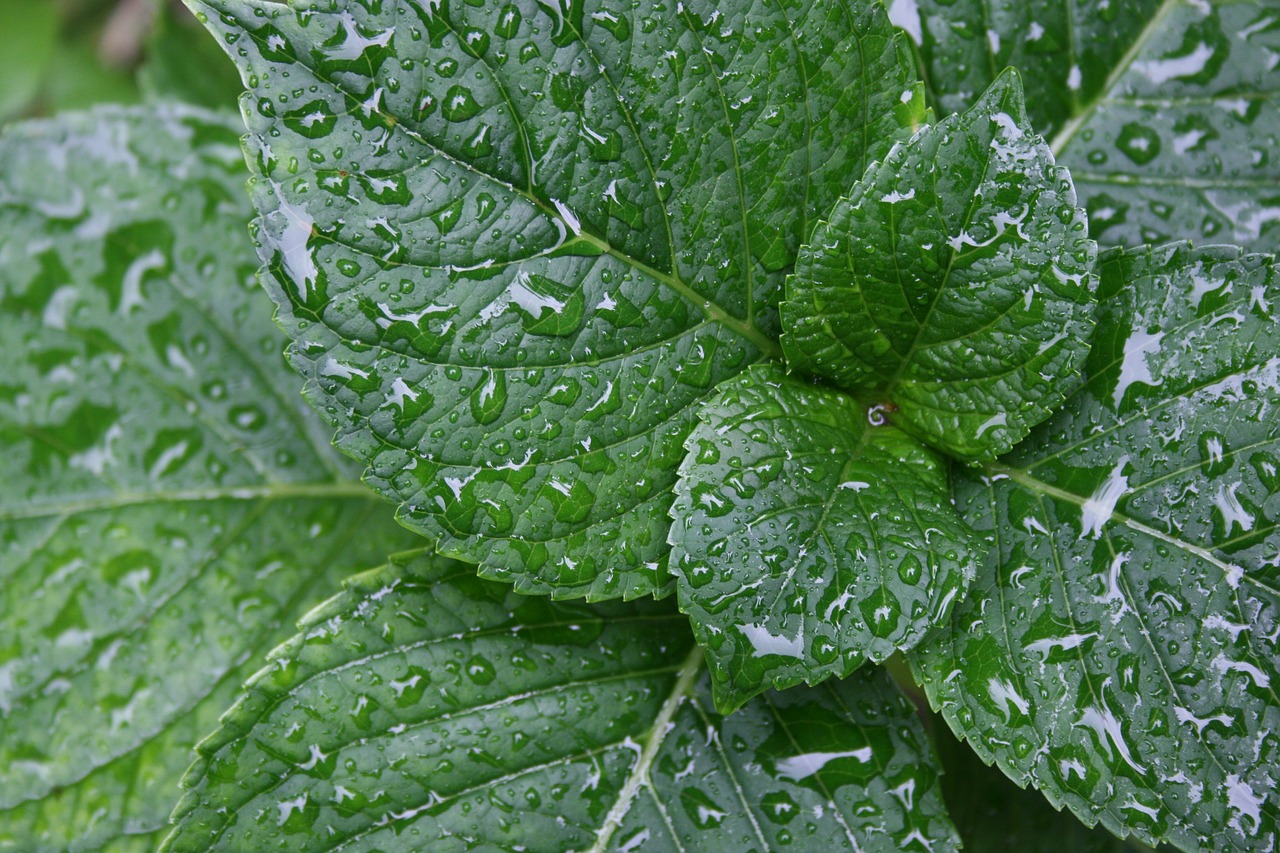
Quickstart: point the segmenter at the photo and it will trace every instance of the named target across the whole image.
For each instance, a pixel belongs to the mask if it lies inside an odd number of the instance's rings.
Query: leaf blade
[[[302,401],[282,392],[290,374],[276,354],[281,343],[253,279],[254,259],[241,234],[250,213],[242,198],[234,118],[176,106],[154,105],[143,110],[113,108],[9,127],[0,138],[5,171],[0,180],[0,325],[0,438],[5,448],[0,473],[8,485],[0,500],[0,716],[5,735],[0,741],[0,843],[25,850],[140,848],[165,825],[166,787],[176,785],[196,737],[209,727],[249,670],[248,658],[281,638],[280,623],[307,600],[313,585],[335,580],[342,560],[374,560],[365,531],[380,549],[403,538],[329,445]]]
[[[943,111],[963,110],[1004,65],[1016,65],[1024,73],[1035,128],[1050,138],[1055,156],[1072,171],[1082,204],[1089,212],[1091,235],[1104,245],[1140,246],[1182,239],[1205,243],[1230,242],[1256,251],[1271,251],[1276,232],[1275,158],[1264,153],[1275,149],[1278,77],[1270,57],[1277,50],[1273,1],[1200,4],[1179,0],[1141,0],[1119,6],[1100,0],[1086,0],[1066,6],[1045,0],[1000,7],[987,16],[983,2],[954,5],[924,0],[902,5],[895,18],[918,42],[930,87]]]
[[[1096,245],[1084,237],[1085,216],[1077,207],[1070,174],[1056,165],[1044,142],[1030,133],[1018,76],[1012,70],[1002,75],[970,111],[923,130],[868,169],[849,197],[837,203],[828,222],[821,223],[787,281],[787,300],[782,304],[783,346],[790,367],[828,379],[885,407],[894,423],[919,438],[968,462],[989,460],[1007,451],[1064,400],[1089,349]]]
[[[994,759],[1016,782],[1036,784],[1055,805],[1064,804],[1087,822],[1101,820],[1111,831],[1188,848],[1221,844],[1263,850],[1275,836],[1275,791],[1258,773],[1279,745],[1271,733],[1280,708],[1272,689],[1276,601],[1274,494],[1267,465],[1278,439],[1269,413],[1275,402],[1275,321],[1269,305],[1277,279],[1274,259],[1224,247],[1199,251],[1177,245],[1110,257],[1104,274],[1106,298],[1086,384],[1075,413],[1065,413],[1042,426],[1039,438],[984,478],[973,474],[958,484],[958,499],[974,526],[997,537],[998,547],[940,642],[917,653],[914,664],[933,703],[986,760]],[[1223,346],[1218,324],[1238,322],[1244,346]],[[966,669],[948,683],[954,656],[964,656]]]
[[[314,612],[226,718],[223,729],[205,742],[166,850],[238,849],[246,840],[291,839],[288,822],[296,816],[334,829],[333,837],[314,835],[312,849],[367,849],[408,832],[445,852],[473,843],[525,845],[531,850],[667,850],[681,845],[776,844],[780,833],[811,844],[861,842],[869,849],[891,849],[911,835],[950,849],[955,837],[942,812],[926,744],[908,706],[883,677],[863,677],[824,694],[783,694],[727,720],[710,711],[698,649],[666,626],[683,619],[667,607],[612,604],[594,607],[526,598],[446,560],[409,553],[385,568],[353,579],[347,591]],[[345,710],[364,696],[371,711],[363,727],[347,713],[312,718],[305,709],[340,702]],[[497,675],[476,661],[503,656],[528,662],[519,672]],[[832,803],[805,828],[792,822],[809,803]],[[911,784],[915,797],[909,807],[886,788]],[[881,814],[854,811],[865,796],[884,810]],[[884,759],[884,778],[861,766]],[[397,702],[397,691],[414,693],[413,702]],[[831,719],[860,723],[831,730]],[[380,780],[363,774],[383,766]],[[346,801],[362,807],[343,812]]]
[[[389,3],[379,17],[355,3],[308,13],[304,23],[279,5],[219,1],[197,4],[254,87],[262,112],[250,112],[249,158],[260,176],[254,187],[268,284],[294,339],[293,359],[321,410],[340,428],[339,446],[369,465],[369,482],[401,503],[404,522],[524,591],[591,599],[666,592],[666,518],[680,447],[698,403],[715,383],[776,352],[776,292],[812,214],[838,194],[847,168],[859,168],[920,106],[913,94],[909,57],[874,3],[802,4],[795,11],[682,7],[625,12],[606,3],[568,8],[564,19],[544,5],[526,11]],[[413,412],[380,412],[385,400],[411,401]],[[298,78],[318,87],[301,99],[290,94]],[[761,72],[754,67],[765,56],[791,56]],[[412,71],[391,70],[391,52]]]
[[[780,367],[762,364],[725,383],[700,413],[700,425],[691,433],[672,512],[672,571],[677,579],[680,609],[689,615],[696,638],[707,654],[718,707],[727,712],[772,686],[781,689],[848,675],[866,662],[883,662],[896,650],[910,648],[946,617],[952,602],[972,578],[979,560],[977,539],[951,506],[944,460],[891,426],[869,426],[860,407],[847,397],[788,378]]]

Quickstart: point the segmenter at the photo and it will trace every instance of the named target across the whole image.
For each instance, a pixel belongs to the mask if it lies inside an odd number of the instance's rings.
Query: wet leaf
[[[944,733],[934,739],[943,767],[942,790],[950,813],[967,850],[982,851],[1016,851],[1020,853],[1133,853],[1146,847],[1117,837],[1100,826],[1088,828],[1068,811],[1056,811],[1035,789],[1020,789],[997,768],[986,766],[967,745]]]
[[[1137,43],[1150,35],[1143,32],[1161,7],[1161,0],[1073,0],[1068,4],[1058,0],[887,0],[891,20],[904,29],[918,49],[928,92],[942,115],[967,110],[1007,67],[1016,67],[1022,75],[1027,96],[1027,110],[1035,131],[1050,137],[1106,91],[1113,69],[1127,61],[1126,53]]]
[[[1083,203],[1089,211],[1091,232],[1101,243],[1134,246],[1176,239],[1237,244],[1249,249],[1273,252],[1280,237],[1280,159],[1276,155],[1280,125],[1280,3],[1270,0],[1230,3],[1196,4],[1169,0],[1128,67],[1120,69],[1103,95],[1052,141],[1061,162],[1071,168]]]
[[[1095,245],[1087,239],[1084,213],[1077,208],[1071,178],[1027,124],[1018,76],[1011,72],[1002,76],[970,111],[920,131],[873,166],[818,227],[787,281],[787,301],[782,305],[783,343],[789,366],[885,404],[893,424],[964,460],[988,460],[1008,450],[1054,410],[1076,383],[1078,369],[1088,351],[1093,297]]]
[[[771,686],[782,688],[847,675],[869,660],[880,663],[897,649],[913,647],[933,626],[943,622],[980,561],[979,542],[951,504],[944,459],[890,425],[871,426],[865,410],[847,396],[787,378],[779,365],[760,365],[725,383],[700,413],[700,423],[690,437],[672,514],[672,569],[677,578],[680,608],[690,615],[695,635],[706,651],[719,708],[729,711]]]
[[[368,482],[401,504],[402,521],[440,543],[441,552],[480,563],[483,575],[513,582],[520,591],[596,599],[667,593],[667,515],[682,449],[699,404],[717,383],[778,352],[776,307],[783,278],[814,218],[922,111],[909,53],[875,1],[851,0],[773,5],[580,3],[340,2],[308,6],[233,0],[204,0],[196,4],[247,80],[248,151],[267,283],[293,342],[291,356],[317,406],[339,429],[338,446],[368,465]]]
[[[1067,4],[1051,0],[893,0],[890,14],[919,44],[931,91],[943,113],[966,108],[1006,64],[1020,68],[1026,82],[1029,109],[1035,128],[1047,136],[1060,163],[1070,168],[1082,203],[1088,210],[1091,233],[1101,244],[1137,246],[1177,239],[1234,243],[1254,250],[1274,251],[1280,227],[1280,159],[1274,155],[1280,130],[1280,5],[1273,0],[1204,3],[1191,0],[1080,0]]]
[[[0,748],[0,850],[153,850],[177,785],[197,737],[210,729],[258,658],[326,584],[406,539],[329,444],[302,400],[294,395],[267,300],[256,287],[234,119],[185,108],[153,106],[144,110],[109,109],[8,128],[0,142],[0,448]]]
[[[1280,761],[1280,702],[1277,698],[1280,478],[1280,356],[1280,271],[1273,257],[1177,246],[1109,256],[1103,268],[1098,326],[1082,392],[1000,464],[959,478],[956,502],[973,525],[991,536],[996,546],[965,601],[957,605],[948,631],[916,653],[916,668],[931,701],[982,757],[1092,824],[1189,849],[1274,849],[1280,808],[1274,769]]]
[[[353,578],[346,591],[313,612],[253,679],[218,731],[203,742],[165,851],[269,849],[324,850],[427,849],[443,853],[472,849],[635,851],[779,849],[895,851],[914,847],[955,850],[955,833],[942,808],[931,750],[913,710],[881,671],[821,687],[762,696],[728,719],[714,712],[700,655],[674,609],[650,603],[588,605],[519,596],[509,586],[478,579],[471,568],[437,557],[403,555],[386,568]]]

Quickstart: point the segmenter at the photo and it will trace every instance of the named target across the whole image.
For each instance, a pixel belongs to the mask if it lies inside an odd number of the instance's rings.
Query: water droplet
[[[470,398],[472,416],[477,423],[486,425],[494,422],[501,416],[507,401],[506,379],[505,372],[498,370],[486,370],[484,378],[474,389]]]

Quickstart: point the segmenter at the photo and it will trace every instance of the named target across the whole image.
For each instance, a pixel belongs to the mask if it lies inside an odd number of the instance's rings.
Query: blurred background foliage
[[[0,124],[105,102],[130,103],[151,96],[182,100],[208,107],[234,109],[241,87],[233,67],[179,0],[0,0],[0,34],[22,33],[22,38],[6,38],[0,59]]]

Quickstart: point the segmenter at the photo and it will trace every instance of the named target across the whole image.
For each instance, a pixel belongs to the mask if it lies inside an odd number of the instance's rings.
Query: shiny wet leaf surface
[[[826,380],[883,407],[890,422],[963,461],[989,460],[1009,450],[1057,407],[1076,384],[1092,327],[1095,245],[1087,238],[1084,212],[1078,208],[1070,174],[1056,164],[1045,142],[1030,131],[1018,76],[1011,71],[1000,77],[972,110],[922,130],[871,167],[817,228],[786,284],[782,341],[789,368]]]
[[[1201,3],[1196,0],[1078,0],[1067,4],[1051,0],[890,0],[890,15],[920,46],[930,92],[942,113],[966,109],[1005,65],[1017,66],[1025,79],[1032,125],[1049,138],[1060,163],[1070,168],[1094,237],[1103,245],[1157,244],[1175,239],[1234,244],[1258,251],[1274,251],[1280,231],[1280,162],[1275,153],[1280,140],[1280,5],[1276,0]]]
[[[956,608],[949,631],[916,654],[916,666],[924,687],[954,730],[1019,783],[1030,783],[1089,823],[1190,849],[1273,850],[1280,810],[1275,775],[1280,756],[1280,702],[1277,698],[1280,471],[1280,325],[1276,319],[1280,274],[1273,257],[1177,246],[1111,255],[1103,267],[1099,323],[1083,391],[1007,459],[958,480],[955,497],[962,512],[995,546],[966,601]]]
[[[986,550],[951,504],[944,459],[890,425],[872,426],[864,409],[848,397],[789,378],[779,366],[761,365],[726,383],[701,411],[681,469],[671,537],[680,608],[690,616],[696,638],[705,647],[719,707],[731,709],[771,686],[783,688],[847,675],[868,661],[881,662],[896,650],[913,647],[934,626],[946,620]]]
[[[267,282],[316,406],[339,428],[339,447],[368,465],[368,482],[401,504],[401,519],[455,555],[526,592],[598,599],[668,593],[668,517],[676,471],[695,411],[717,383],[778,352],[776,308],[785,274],[812,222],[922,109],[909,54],[878,4],[861,0],[744,4],[417,2],[282,4],[210,0],[196,4],[248,80],[248,150]]]
[[[108,109],[10,128],[0,144],[0,447],[0,682],[0,850],[153,849],[192,746],[215,722],[258,657],[280,640],[298,612],[355,565],[369,565],[410,537],[390,522],[388,509],[359,485],[293,388],[267,302],[254,281],[255,260],[243,234],[248,219],[235,119],[179,107]]]
[[[935,762],[914,711],[881,671],[818,688],[766,694],[727,719],[714,711],[700,653],[673,607],[639,603],[592,606],[519,596],[509,586],[475,578],[473,566],[406,554],[384,569],[356,577],[344,592],[306,617],[299,634],[277,650],[214,735],[202,743],[167,851],[271,849],[368,851],[389,849],[566,851],[955,850],[957,836],[942,810]]]

